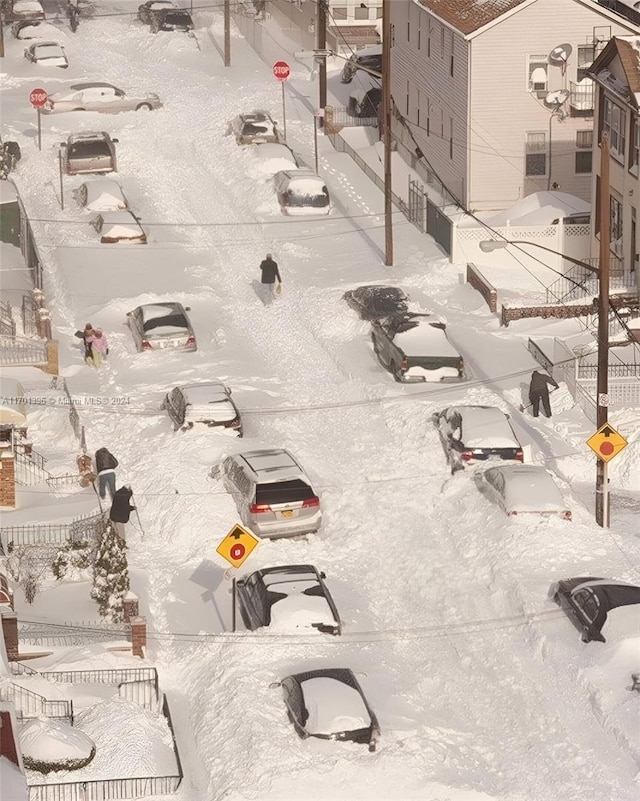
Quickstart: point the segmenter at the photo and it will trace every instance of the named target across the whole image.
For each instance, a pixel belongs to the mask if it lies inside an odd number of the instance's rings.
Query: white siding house
[[[593,116],[593,84],[586,71],[613,35],[640,34],[640,28],[592,0],[393,0],[391,7],[393,30],[391,72],[391,87],[395,109],[393,129],[399,152],[429,179],[433,171],[461,204],[472,209],[502,209],[534,191],[557,189],[590,201]],[[416,149],[425,156],[416,160]]]
[[[605,130],[608,134],[610,152],[609,165],[609,204],[612,277],[619,279],[613,290],[633,287],[640,288],[640,265],[637,260],[640,249],[640,233],[638,223],[640,211],[640,37],[619,37],[612,39],[593,65],[592,73],[597,85],[595,118],[596,142],[594,146],[593,203],[597,218],[599,210],[599,191],[601,164],[599,143]],[[593,226],[592,256],[598,257],[599,249],[598,224]]]

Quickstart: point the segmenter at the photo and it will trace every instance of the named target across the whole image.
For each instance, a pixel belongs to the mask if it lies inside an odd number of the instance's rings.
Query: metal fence
[[[0,301],[0,334],[6,336],[13,337],[16,333],[16,325],[14,320],[11,306],[9,302],[4,302]]]
[[[69,522],[61,523],[37,523],[20,526],[12,526],[0,527],[0,548],[6,555],[14,547],[23,546],[60,545],[70,542],[78,543],[87,542],[92,542],[98,539],[102,531],[104,516],[103,512],[99,512],[75,518]]]
[[[0,364],[17,366],[28,365],[39,365],[46,364],[48,360],[46,341],[39,341],[22,337],[15,336],[11,337],[2,335],[0,338]]]
[[[327,107],[325,111],[326,119],[326,124],[338,127],[378,127],[378,116],[368,117],[363,117],[355,116],[345,107]]]
[[[23,295],[22,301],[21,316],[24,336],[40,336],[37,323],[38,315],[38,307],[32,295]]]
[[[74,717],[72,701],[60,699],[50,700],[41,695],[21,686],[11,682],[0,683],[0,700],[12,702],[15,708],[17,719],[22,720],[35,718],[41,715],[58,719],[63,719],[73,724]]]
[[[177,770],[173,775],[97,780],[50,784],[30,784],[28,788],[29,792],[29,801],[122,801],[139,798],[172,794],[177,792],[184,776],[168,703],[164,696],[162,706],[162,711],[172,736],[172,741]]]
[[[127,624],[112,624],[101,621],[91,621],[87,623],[50,624],[42,623],[19,623],[19,640],[36,645],[54,645],[63,647],[81,645],[88,643],[105,642],[116,640],[124,640],[131,641],[131,627]]]

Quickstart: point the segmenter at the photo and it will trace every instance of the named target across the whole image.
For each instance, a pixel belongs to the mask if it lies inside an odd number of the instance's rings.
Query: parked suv
[[[67,175],[113,172],[117,171],[117,166],[115,145],[119,139],[112,139],[107,132],[84,132],[70,135],[66,142],[61,143],[62,154],[64,169]]]
[[[234,498],[242,521],[260,537],[271,538],[294,536],[318,531],[321,521],[320,500],[312,488],[311,483],[301,467],[290,453],[283,449],[270,449],[245,452],[230,456],[223,461],[221,466],[212,470],[212,476],[217,477],[221,474],[226,488]]]
[[[239,412],[231,397],[231,390],[220,381],[209,382],[185,385],[173,388],[165,397],[161,408],[167,411],[176,431],[180,429],[184,431],[193,428],[194,424],[201,424],[238,437],[242,437],[242,426]]]
[[[382,72],[382,46],[380,43],[360,48],[353,53],[349,59],[344,65],[341,75],[341,82],[347,84],[351,82],[357,71],[362,66],[380,73]]]

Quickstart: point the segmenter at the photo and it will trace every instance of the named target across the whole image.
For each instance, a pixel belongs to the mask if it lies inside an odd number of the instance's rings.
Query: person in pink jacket
[[[94,329],[90,336],[86,340],[91,343],[92,355],[91,361],[96,368],[100,368],[104,359],[108,353],[108,345],[107,340],[103,333],[100,329]]]

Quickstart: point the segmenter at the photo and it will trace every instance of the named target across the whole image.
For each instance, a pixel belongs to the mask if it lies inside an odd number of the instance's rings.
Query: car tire
[[[135,110],[138,111],[142,110],[146,111],[150,111],[152,110],[152,106],[148,103],[142,103],[137,106]]]

